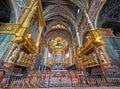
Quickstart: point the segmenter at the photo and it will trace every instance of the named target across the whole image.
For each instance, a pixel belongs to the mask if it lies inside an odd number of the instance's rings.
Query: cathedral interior
[[[61,87],[64,89],[81,89],[81,87],[85,87],[85,89],[89,89],[89,87],[93,87],[93,89],[99,87],[103,88],[104,87],[113,87],[110,89],[113,89],[120,86],[120,25],[120,0],[0,0],[0,88],[8,88],[12,89],[17,88],[48,88],[58,89]]]

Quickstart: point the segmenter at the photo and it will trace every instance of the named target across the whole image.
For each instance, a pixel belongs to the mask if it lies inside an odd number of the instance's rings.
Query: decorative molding
[[[9,34],[16,34],[17,30],[18,32],[19,26],[18,24],[14,24],[4,23],[0,23],[0,33]]]

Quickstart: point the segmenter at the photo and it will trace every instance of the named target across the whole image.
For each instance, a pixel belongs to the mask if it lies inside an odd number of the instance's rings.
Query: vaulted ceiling
[[[54,25],[50,23],[56,21],[59,23],[64,22],[62,24],[69,26],[72,26],[70,25],[75,24],[75,20],[77,13],[78,7],[68,0],[63,0],[65,1],[61,0],[46,0],[48,1],[43,0],[43,5],[44,13],[46,21],[47,24]]]
[[[46,27],[44,29],[45,37],[47,37],[46,39],[48,39],[49,37],[49,41],[51,37],[51,39],[53,39],[58,36],[60,36],[67,40],[69,39],[70,42],[72,39],[72,34],[73,32],[77,27],[78,26],[82,16],[82,10],[81,5],[82,5],[80,1],[81,0],[42,0],[42,5],[44,13],[44,15],[46,23]],[[65,26],[67,29],[68,30],[61,29],[63,28],[54,29],[52,33],[52,29],[49,29],[53,26],[57,25],[58,24]],[[57,34],[60,33],[60,35]],[[64,31],[61,31],[62,30]]]
[[[47,42],[48,42],[56,37],[60,36],[61,37],[66,40],[69,41],[72,41],[72,38],[74,31],[78,26],[80,22],[82,15],[82,10],[83,10],[82,6],[81,1],[89,1],[87,0],[41,0],[43,9],[44,17],[45,18],[46,26],[43,31],[43,34]],[[8,0],[0,0],[0,21],[5,22],[9,22],[11,13],[12,12],[10,8],[11,8],[11,7],[7,1]],[[56,28],[52,29],[50,28],[54,28],[52,27],[56,26]],[[60,28],[63,27],[65,28]],[[72,42],[68,42],[70,43]],[[6,19],[3,19],[4,18]],[[61,34],[58,34],[59,33]]]

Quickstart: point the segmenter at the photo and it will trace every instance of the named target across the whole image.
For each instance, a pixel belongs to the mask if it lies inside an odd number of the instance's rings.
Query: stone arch
[[[62,37],[60,38],[66,39],[66,42],[67,40],[69,44],[70,43],[72,39],[71,33],[67,30],[58,29],[55,29],[48,31],[45,35],[46,40],[47,44],[48,44],[50,40],[57,37]],[[55,35],[55,33],[56,33],[56,34]]]
[[[8,22],[12,23],[16,22],[16,17],[15,12],[13,7],[14,7],[13,3],[9,0],[0,0],[0,22],[5,22],[10,23]]]
[[[70,32],[70,29],[69,29],[67,24],[66,23],[62,21],[56,21],[58,20],[54,21],[49,24],[48,23],[47,30],[46,32],[50,30],[51,27],[55,25],[60,24],[66,27],[66,30],[67,28]]]
[[[97,21],[97,27],[108,28],[112,28],[114,34],[117,35],[120,33],[119,28],[120,30],[120,25],[119,27],[120,23],[120,0],[107,0],[103,7],[102,8],[98,16]]]
[[[20,9],[18,8],[15,0],[9,0],[11,4],[12,12],[11,17],[12,15],[12,22],[14,23],[18,23],[19,19],[19,17],[20,13],[17,12],[20,12]]]

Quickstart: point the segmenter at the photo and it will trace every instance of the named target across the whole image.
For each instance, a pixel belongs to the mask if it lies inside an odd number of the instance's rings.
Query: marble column
[[[78,46],[81,47],[81,45],[82,47],[81,42],[78,30],[76,30],[77,39],[78,43]]]

